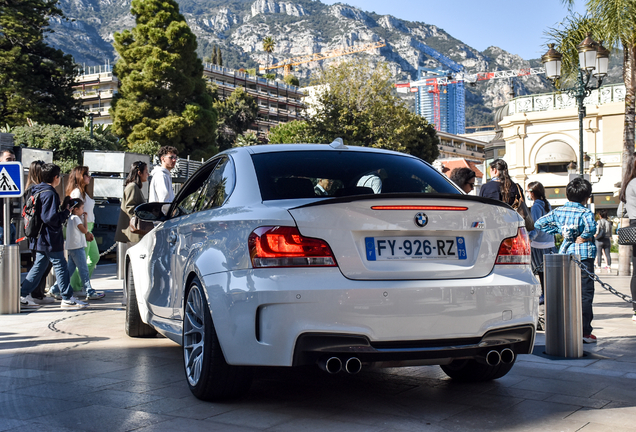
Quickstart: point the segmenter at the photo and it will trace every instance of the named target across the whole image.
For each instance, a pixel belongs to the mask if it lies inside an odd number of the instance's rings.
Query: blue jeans
[[[78,269],[80,279],[87,295],[93,294],[94,290],[90,283],[90,275],[87,263],[85,249],[81,247],[80,249],[68,250],[68,274],[71,275]],[[57,281],[56,283],[51,289],[52,292],[56,293],[60,291]]]
[[[48,252],[36,251],[36,255],[34,263],[21,286],[21,296],[25,297],[30,294],[36,289],[45,273],[48,266],[49,260],[56,274],[57,282],[61,288],[61,295],[64,300],[70,299],[73,295],[73,291],[70,285],[67,263],[63,251],[55,252]]]

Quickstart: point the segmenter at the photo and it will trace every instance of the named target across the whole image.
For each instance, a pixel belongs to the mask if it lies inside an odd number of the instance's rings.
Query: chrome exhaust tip
[[[360,360],[356,357],[352,357],[347,360],[345,364],[345,369],[347,373],[352,374],[356,374],[360,372],[362,368],[362,364]]]
[[[342,370],[342,361],[337,357],[330,357],[325,360],[319,361],[318,364],[319,367],[330,374],[336,374]]]
[[[486,362],[489,366],[495,366],[499,364],[501,360],[501,356],[499,352],[495,350],[490,350],[487,354],[485,358]]]
[[[506,348],[502,350],[500,354],[500,358],[501,362],[505,364],[509,364],[513,362],[515,358],[515,354],[510,348]]]

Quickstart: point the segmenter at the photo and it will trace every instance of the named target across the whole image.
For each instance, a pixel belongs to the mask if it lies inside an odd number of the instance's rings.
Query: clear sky
[[[339,2],[354,6],[364,11],[374,12],[381,15],[392,15],[398,18],[410,21],[418,21],[437,26],[464,43],[480,51],[484,50],[490,46],[497,46],[511,53],[516,54],[527,60],[539,57],[547,51],[547,40],[543,31],[555,26],[568,15],[567,9],[560,0],[447,0],[443,1],[417,0],[347,0]],[[575,9],[579,13],[584,13],[584,1],[578,0]],[[337,0],[320,0],[326,4],[335,4]]]

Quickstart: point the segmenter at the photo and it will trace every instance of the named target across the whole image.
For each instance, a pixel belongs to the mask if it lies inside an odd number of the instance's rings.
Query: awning
[[[560,141],[552,141],[542,146],[538,151],[535,157],[535,164],[556,163],[561,163],[573,161],[577,161],[576,151],[571,146],[564,142]]]

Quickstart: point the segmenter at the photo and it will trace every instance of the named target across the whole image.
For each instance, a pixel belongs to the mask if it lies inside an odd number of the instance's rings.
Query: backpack
[[[22,215],[24,223],[25,236],[30,239],[36,239],[39,235],[43,225],[41,217],[41,208],[42,206],[40,197],[41,191],[28,197],[22,211]]]
[[[598,240],[601,240],[605,238],[608,238],[609,236],[607,232],[605,220],[601,219],[598,224],[599,225],[599,229],[597,235],[594,237]]]

